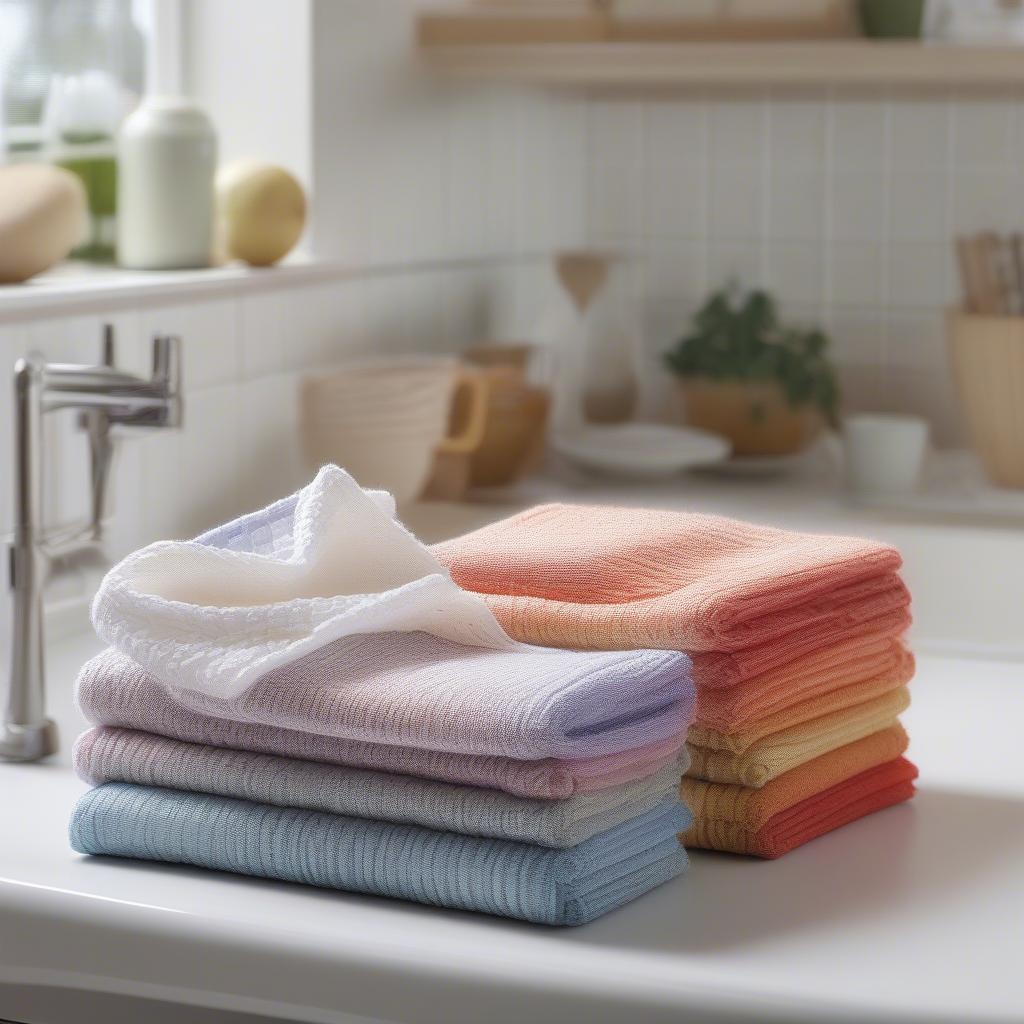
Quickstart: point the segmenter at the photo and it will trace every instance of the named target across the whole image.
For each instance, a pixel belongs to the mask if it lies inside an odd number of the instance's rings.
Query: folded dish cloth
[[[481,598],[458,589],[429,551],[394,519],[389,497],[364,491],[343,471],[328,465],[298,494],[188,542],[160,542],[129,556],[106,574],[93,604],[93,623],[100,636],[159,680],[182,705],[212,716],[361,741],[521,759],[594,757],[656,742],[681,733],[692,718],[693,696],[688,659],[679,653],[653,650],[597,653],[540,649],[513,641],[504,633]]]
[[[416,825],[468,835],[501,838],[551,847],[571,847],[648,810],[677,793],[686,754],[646,779],[565,800],[527,800],[494,790],[450,784],[398,775],[188,743],[146,733],[119,729],[92,729],[79,738],[73,755],[78,776],[94,785],[122,782],[239,798],[261,803]]]
[[[85,718],[96,725],[143,731],[186,742],[421,777],[451,783],[499,790],[522,798],[559,799],[597,791],[647,777],[666,765],[678,763],[684,736],[680,732],[658,742],[612,754],[588,758],[521,760],[505,757],[465,754],[365,742],[258,723],[240,722],[203,713],[182,705],[152,676],[122,654],[109,649],[88,662],[78,677],[76,697]]]
[[[893,626],[843,641],[799,658],[784,667],[767,671],[736,686],[724,687],[699,686],[696,717],[698,726],[739,737],[754,733],[758,737],[825,713],[853,705],[871,697],[906,684],[914,675],[914,658],[899,639],[910,617],[902,614]]]
[[[766,736],[739,752],[724,749],[726,737],[700,730],[692,731],[688,743],[692,761],[687,775],[697,779],[753,787],[759,787],[812,759],[893,725],[910,703],[909,690],[904,687],[849,708],[839,710]],[[709,745],[700,745],[699,740],[707,741]]]
[[[88,791],[75,809],[71,824],[71,844],[76,851],[186,864],[475,911],[555,925],[577,925],[592,920],[683,872],[687,862],[675,835],[690,819],[677,799],[667,799],[652,810],[569,849],[557,850],[504,840],[477,838],[424,828],[158,788],[112,783]]]
[[[815,630],[818,647],[836,642],[850,628],[910,601],[896,573],[902,561],[894,548],[868,540],[796,533],[705,515],[630,508],[542,505],[432,549],[460,586],[482,594],[508,633],[520,640],[552,646],[598,649],[659,648],[700,652],[729,652],[770,644],[770,660],[784,663],[805,647],[801,632]]]
[[[685,845],[774,858],[824,833],[888,805],[911,798],[914,792],[912,782],[917,770],[901,758],[909,743],[904,729],[897,724],[796,767],[760,788],[715,783],[686,778],[681,783],[681,794],[694,813],[694,824],[682,837]],[[880,770],[885,764],[898,766]]]
[[[831,619],[787,635],[783,643],[766,642],[750,648],[729,652],[703,652],[692,655],[694,679],[701,689],[719,689],[735,692],[748,692],[748,699],[760,700],[766,685],[764,681],[786,675],[817,659],[826,658],[832,671],[841,671],[845,657],[871,645],[881,636],[891,640],[904,634],[911,624],[909,592],[898,575],[891,574],[873,580],[859,588],[862,600],[866,589],[872,590],[866,607],[859,607],[856,599],[847,609],[850,621],[837,632],[835,619]]]

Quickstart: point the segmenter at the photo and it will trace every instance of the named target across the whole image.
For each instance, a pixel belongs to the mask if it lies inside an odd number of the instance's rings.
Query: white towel
[[[92,605],[93,624],[99,636],[140,664],[172,690],[187,690],[226,699],[243,694],[256,679],[340,638],[357,634],[420,631],[468,646],[506,650],[529,649],[508,637],[480,597],[459,589],[431,552],[395,519],[395,504],[386,492],[364,491],[344,470],[325,465],[309,486],[269,507],[233,521],[191,541],[158,542],[130,555],[106,574]]]

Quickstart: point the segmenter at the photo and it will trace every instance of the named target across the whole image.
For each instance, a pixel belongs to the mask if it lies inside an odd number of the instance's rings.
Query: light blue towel
[[[691,815],[677,799],[670,797],[646,813],[571,848],[558,850],[509,841],[477,838],[414,826],[259,804],[242,800],[111,782],[87,792],[75,809],[70,828],[71,845],[79,852],[173,862],[476,911],[552,925],[579,925],[590,921],[682,873],[688,860],[675,835],[689,826]]]

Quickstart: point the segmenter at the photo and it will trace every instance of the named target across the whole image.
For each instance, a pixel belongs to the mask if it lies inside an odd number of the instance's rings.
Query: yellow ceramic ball
[[[217,206],[222,249],[228,258],[239,259],[256,266],[269,266],[283,258],[297,243],[305,226],[307,204],[303,188],[293,175],[280,166],[256,161],[246,160],[230,163],[219,170],[216,181]]]

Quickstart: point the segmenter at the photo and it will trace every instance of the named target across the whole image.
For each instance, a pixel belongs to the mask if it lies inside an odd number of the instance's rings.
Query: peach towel
[[[882,588],[885,594],[873,593],[868,597],[867,609],[858,614],[853,607],[849,609],[851,620],[856,614],[859,621],[850,621],[838,636],[830,620],[788,636],[784,644],[764,643],[752,648],[733,652],[700,652],[692,656],[695,682],[703,689],[733,690],[741,683],[752,683],[764,676],[772,677],[787,672],[791,666],[821,656],[822,651],[843,645],[856,647],[879,636],[890,638],[903,634],[911,624],[909,609],[909,594],[899,577],[894,574],[873,581],[872,588]],[[865,598],[864,588],[860,588],[860,598]]]
[[[741,753],[765,737],[834,712],[853,707],[907,685],[914,675],[915,659],[899,640],[882,637],[874,651],[863,648],[857,655],[839,659],[833,665],[833,652],[838,652],[842,644],[814,658],[821,664],[805,671],[794,664],[792,677],[783,672],[774,673],[775,696],[761,705],[765,713],[755,718],[748,712],[735,710],[743,694],[714,689],[702,691],[698,694],[696,722],[690,727],[688,739],[697,745],[713,749]],[[753,689],[756,684],[752,681],[736,690]],[[811,695],[798,700],[805,692]]]
[[[739,753],[697,745],[692,731],[688,744],[692,760],[687,775],[693,778],[709,781],[757,788],[815,758],[896,724],[897,717],[910,705],[910,696],[906,686],[848,708],[842,709],[764,737]]]
[[[841,818],[846,796],[854,804],[863,796],[855,784],[853,797],[839,785],[870,770],[901,758],[908,745],[908,738],[902,725],[895,725],[811,760],[781,775],[760,789],[684,778],[680,788],[682,797],[694,814],[694,824],[681,837],[686,846],[774,857],[853,818]],[[802,822],[795,830],[796,839],[781,843],[778,816],[806,803],[798,812]],[[876,808],[870,807],[853,816],[858,817]],[[898,799],[909,798],[913,788]]]
[[[434,553],[461,587],[483,594],[501,624],[514,638],[545,646],[609,650],[644,648],[683,650],[687,652],[734,652],[763,647],[749,662],[758,669],[785,664],[806,651],[810,633],[815,647],[826,647],[844,638],[851,629],[909,603],[909,596],[897,574],[902,559],[894,548],[870,540],[790,532],[707,515],[632,508],[542,505],[433,548]],[[730,672],[719,664],[728,685]]]

